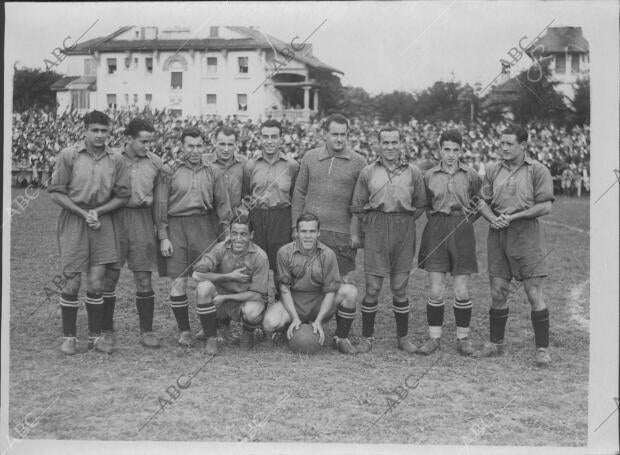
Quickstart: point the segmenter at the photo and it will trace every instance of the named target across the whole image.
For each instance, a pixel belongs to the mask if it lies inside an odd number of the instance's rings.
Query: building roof
[[[583,36],[581,27],[549,27],[544,35],[528,49],[530,52],[535,50],[538,47],[543,46],[542,54],[563,52],[582,53],[586,54],[589,53],[589,43]]]
[[[167,51],[176,51],[180,49],[195,50],[238,50],[269,49],[273,47],[280,52],[288,46],[278,39],[248,27],[232,26],[226,27],[246,37],[244,38],[231,39],[217,38],[173,39],[129,40],[116,40],[115,37],[133,28],[135,26],[124,26],[109,35],[88,40],[62,52],[68,55],[89,55],[95,52],[150,51],[154,50]],[[296,54],[293,49],[288,49],[294,53],[294,59],[316,69],[343,74],[343,72],[322,62],[308,52]],[[309,43],[306,47],[306,51],[311,50]],[[300,42],[295,46],[301,46]]]
[[[66,76],[61,78],[52,84],[50,87],[51,90],[56,91],[67,90],[66,87],[70,82],[79,78],[79,76]]]

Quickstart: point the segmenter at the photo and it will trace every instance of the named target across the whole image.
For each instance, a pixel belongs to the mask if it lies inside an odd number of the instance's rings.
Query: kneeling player
[[[247,349],[252,348],[254,330],[259,327],[265,306],[264,302],[267,290],[269,266],[266,253],[252,241],[253,235],[253,227],[246,216],[240,216],[235,218],[231,225],[229,239],[219,243],[210,251],[204,255],[196,266],[193,278],[199,282],[196,289],[197,295],[197,309],[203,329],[203,334],[207,341],[207,352],[217,353],[217,323],[226,328],[231,320],[241,321],[243,326],[240,337],[241,347]],[[227,333],[230,339],[229,328]],[[196,338],[201,338],[200,333]]]
[[[336,255],[333,251],[318,240],[320,233],[320,223],[318,217],[307,212],[299,217],[296,224],[298,235],[298,239],[281,247],[277,254],[277,278],[281,294],[281,301],[277,301],[267,309],[263,322],[264,329],[268,332],[282,331],[287,328],[287,339],[291,338],[294,331],[304,322],[311,323],[315,333],[319,334],[319,341],[322,345],[325,338],[323,324],[336,314],[337,329],[333,341],[334,348],[345,354],[355,354],[356,350],[349,341],[348,335],[356,310],[357,288],[349,284],[341,284]]]

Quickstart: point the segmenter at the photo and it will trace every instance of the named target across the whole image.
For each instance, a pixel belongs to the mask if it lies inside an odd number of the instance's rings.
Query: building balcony
[[[305,122],[310,122],[310,115],[317,113],[311,110],[301,109],[265,109],[265,115],[267,118],[271,118],[275,120],[281,121],[285,119],[294,122],[300,121]]]

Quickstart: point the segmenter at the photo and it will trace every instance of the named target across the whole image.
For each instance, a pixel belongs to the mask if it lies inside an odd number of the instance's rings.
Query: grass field
[[[550,274],[545,289],[551,316],[552,367],[545,369],[535,368],[530,309],[522,289],[511,296],[507,333],[507,353],[503,358],[477,360],[459,357],[454,348],[454,320],[451,308],[452,295],[449,286],[446,293],[446,321],[441,355],[408,357],[396,349],[391,299],[384,284],[376,326],[377,342],[372,352],[348,358],[327,348],[315,356],[294,355],[285,347],[262,343],[249,353],[240,353],[237,347],[226,347],[210,361],[198,348],[181,354],[176,349],[176,327],[171,310],[164,304],[165,282],[157,278],[155,329],[163,339],[162,349],[147,351],[139,345],[131,274],[124,269],[119,286],[115,322],[119,349],[111,355],[84,352],[69,358],[60,354],[61,328],[56,295],[45,298],[55,287],[53,280],[59,270],[55,229],[59,209],[44,192],[11,222],[10,436],[19,437],[14,430],[29,414],[42,417],[26,436],[35,439],[218,441],[275,441],[497,445],[585,445],[587,435],[589,271],[589,201],[558,198],[545,226]],[[477,345],[487,339],[490,296],[486,271],[486,221],[476,222],[477,249],[480,273],[472,278],[473,303],[472,338]],[[410,318],[410,334],[420,343],[426,334],[424,306],[425,272],[416,269],[408,286],[413,308]],[[83,346],[87,337],[86,313],[81,307],[78,317],[78,335]],[[410,386],[419,378],[419,383],[402,401],[389,391],[406,383]],[[174,401],[165,391],[181,376],[180,385],[187,386]],[[361,318],[359,312],[352,329],[353,335],[361,334]],[[363,280],[360,253],[356,282],[361,291]],[[388,397],[399,403],[375,422],[388,408]],[[192,313],[192,330],[199,330],[198,317]],[[188,385],[187,375],[200,369]],[[426,219],[418,221],[419,235]],[[158,397],[170,399],[170,403],[158,402]],[[14,190],[13,197],[24,191]]]

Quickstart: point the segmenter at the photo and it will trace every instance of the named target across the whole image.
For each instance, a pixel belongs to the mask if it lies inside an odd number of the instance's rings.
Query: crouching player
[[[240,336],[240,344],[243,349],[250,349],[254,344],[254,330],[260,326],[264,310],[268,281],[269,264],[267,254],[252,241],[254,229],[247,216],[242,215],[234,218],[231,225],[229,239],[219,243],[201,258],[195,267],[193,277],[198,283],[196,288],[197,296],[197,309],[203,329],[203,335],[199,334],[197,338],[207,337],[207,352],[217,353],[216,335],[218,323],[225,328],[229,327],[230,320],[241,322],[243,327]],[[205,317],[215,311],[217,320]],[[231,334],[227,333],[224,338],[231,339]]]
[[[332,346],[345,354],[356,354],[355,349],[347,337],[356,311],[357,290],[355,286],[341,282],[336,255],[333,251],[319,241],[320,225],[319,218],[309,212],[300,216],[296,223],[298,238],[280,248],[277,254],[277,281],[279,285],[281,300],[274,303],[266,311],[263,322],[264,329],[268,332],[280,332],[286,329],[287,339],[291,338],[294,331],[304,322],[311,323],[314,331],[319,335],[319,342],[323,344],[325,337],[323,325],[335,314],[337,327]]]

